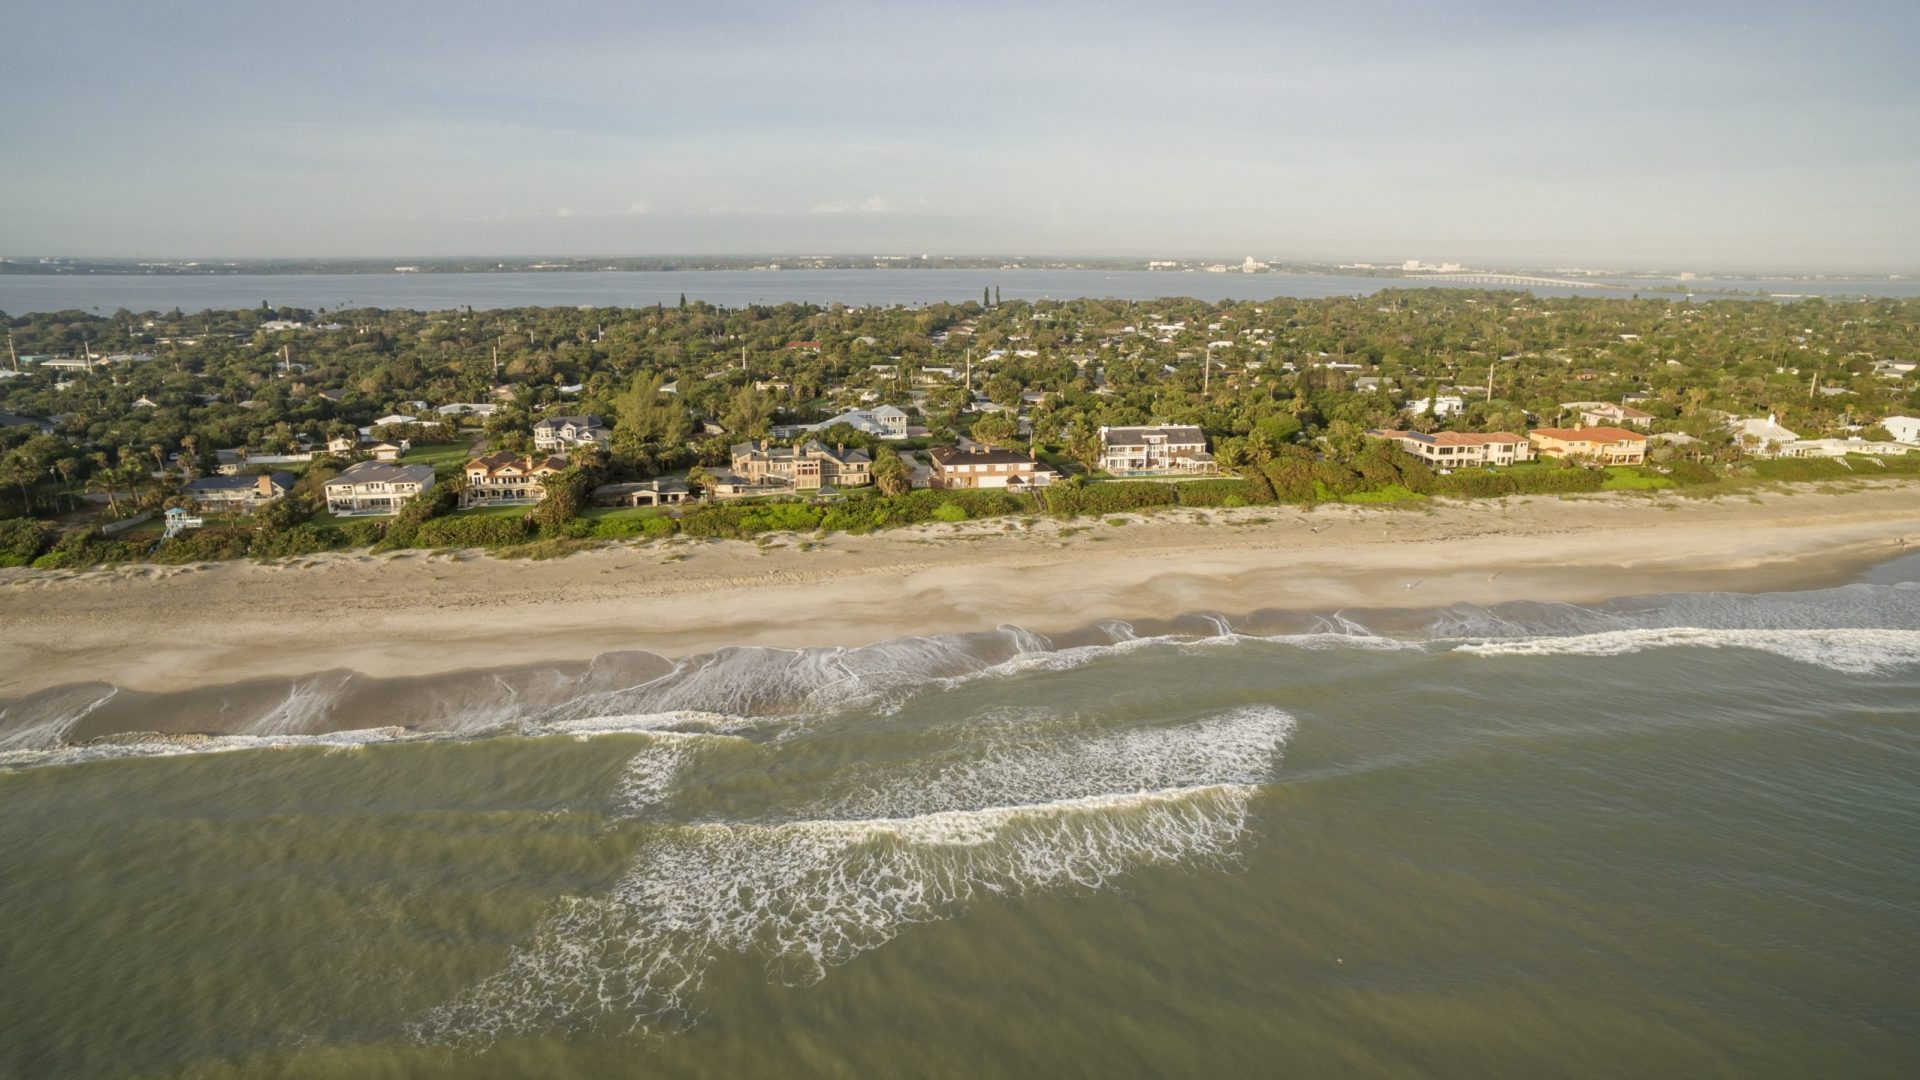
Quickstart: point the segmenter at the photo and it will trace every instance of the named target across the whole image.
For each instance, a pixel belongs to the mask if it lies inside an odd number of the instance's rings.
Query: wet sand
[[[85,681],[154,692],[343,669],[389,678],[584,659],[620,649],[679,656],[732,645],[800,646],[859,645],[891,637],[979,630],[1007,622],[1050,635],[1106,619],[1163,618],[1183,613],[1433,606],[1528,599],[1580,602],[1666,591],[1793,589],[1831,584],[1920,540],[1920,486],[1876,480],[1842,491],[1806,488],[1704,500],[1626,495],[1488,500],[1414,508],[1333,507],[1178,511],[1083,520],[1009,519],[923,526],[868,536],[771,536],[758,543],[685,539],[607,548],[542,562],[498,560],[475,552],[345,553],[263,564],[242,562],[179,567],[134,566],[79,572],[0,571],[0,697]]]

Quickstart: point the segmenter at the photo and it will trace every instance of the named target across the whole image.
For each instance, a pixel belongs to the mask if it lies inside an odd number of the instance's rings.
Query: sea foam
[[[1631,629],[1570,636],[1466,642],[1455,647],[1456,652],[1485,657],[1534,656],[1620,656],[1652,649],[1679,647],[1732,648],[1756,650],[1846,673],[1870,674],[1920,662],[1920,630],[1854,628],[1832,629],[1717,629],[1680,627]]]
[[[834,778],[856,784],[858,795],[806,808],[841,815],[878,810],[873,816],[811,816],[792,821],[708,822],[662,825],[607,896],[566,898],[497,973],[421,1019],[414,1034],[428,1041],[481,1041],[524,1033],[600,1027],[634,1030],[686,1022],[705,971],[723,954],[756,958],[776,981],[803,985],[918,923],[954,917],[979,898],[1046,890],[1098,890],[1122,876],[1152,865],[1232,859],[1259,782],[1269,778],[1293,720],[1275,709],[1248,709],[1188,725],[1075,737],[1055,744],[992,737],[980,762],[896,771],[887,779],[855,771]],[[684,760],[661,753],[640,766],[644,791],[683,780]]]

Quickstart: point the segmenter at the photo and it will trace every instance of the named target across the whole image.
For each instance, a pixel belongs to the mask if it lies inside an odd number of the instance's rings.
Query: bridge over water
[[[1409,275],[1403,280],[1412,281],[1441,281],[1496,285],[1508,285],[1528,287],[1542,286],[1622,290],[1625,286],[1575,279],[1561,279],[1497,272],[1463,272]]]

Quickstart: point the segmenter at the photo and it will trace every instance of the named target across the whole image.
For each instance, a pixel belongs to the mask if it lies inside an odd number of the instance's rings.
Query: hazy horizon
[[[0,50],[0,82],[12,106],[0,118],[0,251],[87,258],[201,259],[892,254],[1210,257],[1679,270],[1871,273],[1920,270],[1920,81],[1905,54],[1920,35],[1920,8],[1881,2],[1815,9],[1786,3],[1580,6],[1552,3],[1151,6],[1125,2],[1098,10],[1001,4],[714,3],[695,10],[563,0],[541,6],[203,3],[185,11],[95,1],[19,12]]]

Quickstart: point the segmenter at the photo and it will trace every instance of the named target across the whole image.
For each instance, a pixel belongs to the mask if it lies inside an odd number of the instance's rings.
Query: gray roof
[[[231,476],[217,475],[196,479],[183,485],[183,491],[195,494],[201,494],[222,491],[256,490],[260,477],[255,475],[241,475]],[[269,475],[275,489],[281,491],[289,490],[295,481],[291,473],[280,471]]]
[[[598,417],[588,415],[549,416],[536,422],[533,426],[539,428],[556,429],[570,424],[577,428],[595,428],[604,426]]]
[[[50,422],[40,418],[4,412],[0,412],[0,428],[22,426],[33,426],[44,432],[51,432],[55,426]]]
[[[343,486],[371,482],[411,482],[425,484],[433,481],[434,471],[431,466],[420,464],[407,465],[375,461],[362,461],[344,470],[326,483],[326,487]]]

